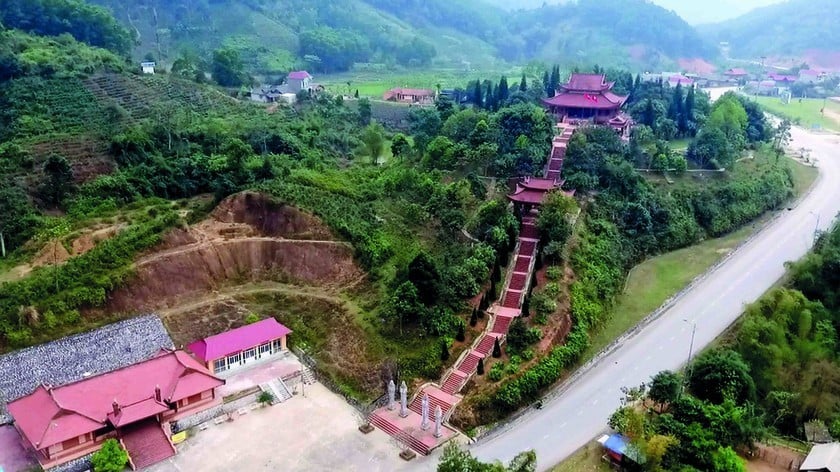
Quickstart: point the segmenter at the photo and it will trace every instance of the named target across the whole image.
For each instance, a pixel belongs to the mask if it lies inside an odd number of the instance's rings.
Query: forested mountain
[[[237,50],[251,72],[271,74],[300,66],[318,72],[344,71],[353,63],[413,66],[439,65],[460,67],[465,61],[479,67],[502,60],[521,62],[536,59],[586,64],[598,62],[642,68],[656,67],[675,59],[714,56],[715,50],[704,43],[692,28],[675,14],[644,0],[581,0],[577,2],[509,13],[483,0],[392,0],[220,0],[91,0],[111,9],[140,38],[135,57],[147,56],[171,62],[187,49],[207,58],[211,51],[224,47]]]
[[[748,57],[790,55],[798,56],[814,51],[824,51],[835,52],[840,51],[840,31],[836,26],[837,11],[840,7],[840,0],[792,0],[787,2],[758,9],[730,21],[701,27],[700,31],[709,39],[715,42],[727,40],[730,44],[732,57]]]
[[[675,12],[692,25],[724,21],[746,13],[755,8],[780,2],[784,0],[710,0],[701,2],[697,1],[675,0],[651,0],[655,4]],[[537,8],[545,4],[556,4],[569,3],[570,0],[485,0],[490,3],[506,10]]]
[[[559,5],[547,5],[538,9],[520,11],[509,20],[510,30],[514,32],[520,43],[508,47],[520,47],[524,55],[547,58],[559,55],[561,60],[576,60],[582,62],[608,62],[612,66],[645,65],[649,67],[661,66],[670,59],[703,57],[708,58],[714,56],[714,49],[703,41],[694,29],[677,15],[645,0],[581,0],[575,3]]]

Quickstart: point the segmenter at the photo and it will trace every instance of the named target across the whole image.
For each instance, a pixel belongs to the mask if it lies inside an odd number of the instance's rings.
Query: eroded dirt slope
[[[269,197],[251,191],[230,196],[214,210],[209,218],[195,225],[170,232],[159,246],[136,262],[134,275],[124,286],[111,294],[107,308],[108,312],[139,312],[177,306],[185,299],[217,290],[225,286],[264,280],[303,285],[316,285],[323,288],[339,290],[363,278],[364,274],[353,261],[353,249],[349,244],[335,240],[328,228],[317,218],[293,207],[272,201]]]

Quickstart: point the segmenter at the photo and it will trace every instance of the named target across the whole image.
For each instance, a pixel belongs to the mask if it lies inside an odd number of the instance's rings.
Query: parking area
[[[153,472],[176,471],[229,471],[233,470],[264,471],[286,470],[291,471],[387,471],[404,470],[410,466],[398,457],[399,449],[385,433],[377,429],[366,435],[359,432],[356,411],[339,396],[332,393],[319,383],[305,386],[304,390],[285,402],[273,406],[250,410],[244,415],[235,415],[235,420],[218,424],[210,422],[205,430],[195,428],[189,431],[193,436],[177,446],[179,454],[151,468]],[[409,464],[416,467],[418,461],[429,461],[429,468],[435,468],[431,458],[418,457]]]
[[[20,435],[16,429],[10,425],[0,426],[0,471],[10,472],[17,471],[24,471],[34,467],[38,464],[31,455],[27,453],[22,444]]]

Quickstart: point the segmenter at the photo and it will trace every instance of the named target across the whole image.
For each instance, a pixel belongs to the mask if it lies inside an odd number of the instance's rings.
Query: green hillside
[[[344,72],[354,63],[375,64],[374,68],[415,67],[462,67],[466,61],[474,68],[497,66],[500,61],[524,63],[534,59],[580,63],[616,62],[636,68],[658,67],[679,58],[712,57],[716,51],[704,43],[690,26],[675,14],[643,0],[582,1],[519,11],[512,14],[483,0],[399,0],[395,1],[377,0],[245,0],[241,1],[173,0],[92,0],[109,8],[140,40],[134,51],[135,59],[149,56],[170,64],[187,50],[206,60],[213,50],[224,47],[237,50],[251,73],[272,75],[299,68],[322,73]],[[662,27],[649,28],[652,23]]]
[[[840,52],[840,31],[836,26],[836,20],[840,6],[840,0],[792,0],[787,2],[758,9],[732,20],[717,24],[705,26],[699,29],[709,39],[716,42],[721,41],[729,41],[732,57],[743,58],[766,56],[799,56],[813,51]]]
[[[208,57],[211,51],[223,47],[237,50],[251,72],[262,74],[276,74],[300,67],[317,72],[333,72],[346,69],[351,63],[379,63],[387,65],[418,66],[428,65],[433,61],[443,65],[458,64],[469,58],[476,64],[495,62],[495,50],[482,40],[441,24],[428,22],[418,28],[360,0],[255,0],[233,1],[154,0],[150,1],[93,0],[111,9],[118,18],[134,30],[139,39],[139,45],[135,50],[136,59],[149,55],[170,64],[185,51],[195,52],[202,57]]]

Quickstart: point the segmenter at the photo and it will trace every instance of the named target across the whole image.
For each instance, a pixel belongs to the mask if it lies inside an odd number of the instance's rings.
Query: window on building
[[[241,361],[241,353],[238,353],[227,357],[227,362],[230,368],[233,368],[239,365]]]
[[[278,339],[279,340],[274,340],[272,343],[272,352],[276,352],[274,353],[281,351],[282,347],[281,341]]]
[[[247,349],[244,353],[243,362],[247,360],[249,360],[253,359],[256,355],[256,348],[250,348],[252,349]]]
[[[271,353],[271,345],[270,343],[266,343],[259,346],[259,352],[260,356]]]
[[[227,363],[227,359],[226,358],[222,358],[222,359],[215,360],[213,365],[214,369],[214,372],[222,372],[228,369]]]

